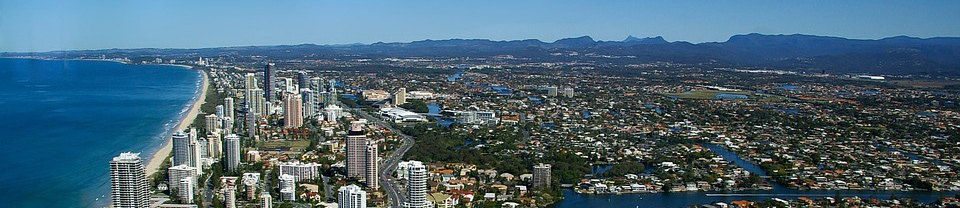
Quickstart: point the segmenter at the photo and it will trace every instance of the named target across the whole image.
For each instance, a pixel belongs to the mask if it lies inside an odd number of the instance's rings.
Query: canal
[[[743,191],[733,192],[690,192],[668,193],[611,195],[578,194],[571,189],[563,189],[565,199],[548,207],[555,208],[606,207],[616,208],[651,207],[683,207],[722,202],[729,203],[730,201],[745,200],[756,201],[767,200],[771,198],[794,199],[798,197],[816,198],[831,197],[847,197],[858,196],[865,199],[888,199],[892,197],[916,199],[926,203],[933,202],[942,197],[951,197],[959,192],[900,191],[837,190],[804,190],[788,189],[773,182],[774,189],[770,190]],[[731,161],[754,174],[761,176],[766,175],[760,167],[719,146],[709,144],[704,146],[709,149],[716,152],[726,160]]]

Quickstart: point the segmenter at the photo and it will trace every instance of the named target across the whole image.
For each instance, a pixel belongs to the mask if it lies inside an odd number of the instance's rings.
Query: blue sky
[[[588,35],[600,40],[621,40],[628,35],[643,37],[660,35],[671,41],[707,42],[724,41],[732,35],[750,33],[779,34],[808,34],[870,39],[902,35],[925,37],[960,36],[960,1],[888,1],[884,0],[802,1],[723,1],[715,0],[693,1],[678,0],[670,1],[507,1],[491,0],[474,2],[450,1],[206,1],[109,0],[73,1],[0,0],[0,51],[36,51],[146,47],[177,48],[315,43],[320,44],[336,44],[386,42],[404,42],[427,39],[480,38],[499,40],[528,39],[534,38],[549,42],[561,38]]]

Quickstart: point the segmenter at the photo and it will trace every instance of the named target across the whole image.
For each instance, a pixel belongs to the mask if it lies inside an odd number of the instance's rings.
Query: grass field
[[[280,141],[276,142],[266,142],[260,143],[260,146],[266,148],[288,147],[290,147],[292,151],[293,150],[304,150],[309,146],[310,142],[308,141]]]
[[[960,81],[950,80],[924,80],[918,79],[916,80],[897,80],[889,81],[889,83],[894,85],[907,87],[924,88],[942,88],[948,85],[960,85]]]

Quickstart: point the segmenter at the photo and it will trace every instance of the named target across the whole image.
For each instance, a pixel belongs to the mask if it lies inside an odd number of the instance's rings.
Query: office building
[[[535,189],[542,188],[549,188],[551,185],[551,164],[546,164],[541,163],[534,166],[533,175],[533,186]]]
[[[301,94],[287,93],[284,100],[284,124],[286,128],[300,128],[303,124],[303,106]]]
[[[231,135],[226,136],[226,152],[225,150],[226,156],[226,163],[227,161],[226,167],[228,171],[234,171],[238,169],[240,164],[240,141],[239,136],[233,134],[229,134]]]
[[[110,161],[111,193],[112,208],[148,208],[150,205],[149,196],[150,198],[150,191],[149,184],[146,178],[144,167],[141,159],[138,153],[131,153],[127,152],[115,157]]]
[[[366,192],[359,187],[355,185],[344,186],[338,189],[338,208],[366,208]]]
[[[404,208],[426,208],[430,207],[426,198],[427,182],[428,175],[426,167],[419,161],[409,161],[407,169],[407,190],[406,196],[407,198],[404,203]]]

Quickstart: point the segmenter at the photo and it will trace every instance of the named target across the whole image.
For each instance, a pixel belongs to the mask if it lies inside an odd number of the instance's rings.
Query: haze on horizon
[[[775,34],[807,34],[862,39],[873,39],[903,35],[923,38],[960,36],[960,5],[960,1],[941,0],[917,2],[913,1],[874,1],[862,0],[840,1],[629,1],[530,1],[518,2],[497,0],[477,2],[441,1],[372,1],[354,2],[286,1],[280,2],[264,1],[22,1],[0,1],[0,52],[38,52],[43,51],[122,48],[192,48],[257,45],[314,44],[340,44],[386,42],[405,42],[428,39],[473,38],[500,40],[537,39],[545,41],[588,35],[599,40],[621,40],[630,35],[641,37],[663,36],[669,41],[707,42],[724,41],[732,35],[752,33]]]

